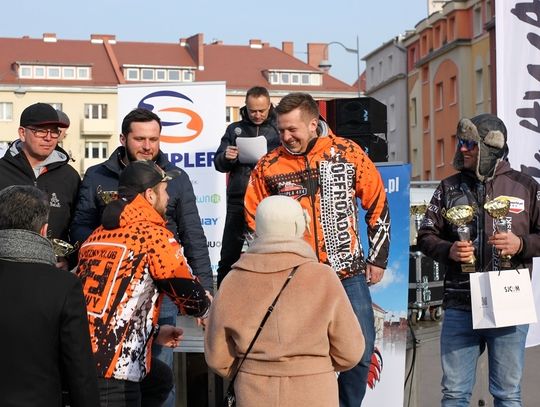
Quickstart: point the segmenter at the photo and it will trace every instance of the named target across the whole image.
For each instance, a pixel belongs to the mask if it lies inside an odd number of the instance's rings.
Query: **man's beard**
[[[128,162],[139,161],[139,159],[135,156],[133,155],[129,149],[125,148],[126,155],[127,159]],[[153,158],[152,156],[152,161],[156,161],[157,157],[157,153]]]

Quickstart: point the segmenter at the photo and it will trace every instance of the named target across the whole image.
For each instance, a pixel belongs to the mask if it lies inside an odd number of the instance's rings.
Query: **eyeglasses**
[[[47,129],[39,128],[39,129],[28,127],[24,128],[30,130],[33,134],[35,136],[40,138],[44,138],[48,136],[49,134],[52,139],[57,139],[60,135],[60,130],[58,129]]]
[[[468,150],[472,150],[478,144],[476,141],[470,140],[458,139],[458,144],[457,142],[458,149],[462,149],[460,148],[464,147]]]

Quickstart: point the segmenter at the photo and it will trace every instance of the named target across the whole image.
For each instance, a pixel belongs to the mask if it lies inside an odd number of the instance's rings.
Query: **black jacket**
[[[13,185],[32,185],[48,193],[50,201],[49,229],[48,236],[54,238],[58,238],[70,242],[69,229],[70,222],[75,209],[78,190],[81,182],[80,177],[74,168],[69,165],[69,155],[58,145],[51,155],[55,154],[55,161],[46,166],[46,171],[42,173],[36,178],[33,170],[25,155],[20,149],[20,141],[18,140],[11,144],[4,156],[0,161],[0,189]]]
[[[53,267],[55,259],[50,244],[36,233],[18,230],[1,230],[0,242],[0,324],[2,331],[0,338],[0,364],[4,372],[0,381],[0,407],[48,407],[61,405],[62,389],[68,390],[72,407],[99,407],[96,366],[92,354],[85,300],[79,278],[68,272]],[[50,254],[38,259],[46,249]]]
[[[256,125],[249,119],[246,106],[241,109],[242,120],[233,123],[228,126],[214,157],[214,166],[217,171],[229,174],[227,189],[227,203],[243,204],[244,196],[252,169],[255,167],[255,164],[240,164],[238,160],[230,161],[225,158],[225,151],[228,146],[235,146],[237,137],[251,137],[264,136],[267,140],[267,152],[271,151],[280,145],[280,141],[279,132],[276,125],[276,115],[271,105],[267,120],[260,125]]]
[[[179,176],[168,182],[167,189],[169,200],[167,208],[167,228],[173,233],[184,249],[184,254],[193,272],[206,290],[213,292],[213,281],[207,242],[201,223],[191,182],[186,172],[176,167],[168,161],[167,157],[160,151],[156,161],[159,166],[166,171],[175,170],[179,172]],[[86,172],[82,183],[76,208],[71,227],[71,231],[73,238],[82,244],[88,237],[101,223],[101,216],[105,207],[105,201],[97,194],[98,186],[104,191],[117,191],[119,176],[124,167],[121,159],[125,154],[125,147],[118,147],[105,163],[90,167]]]
[[[507,161],[501,161],[496,168],[494,177],[485,182],[479,181],[472,172],[464,171],[444,179],[436,189],[418,233],[417,242],[420,250],[437,261],[448,265],[445,281],[444,306],[470,310],[470,295],[469,274],[461,271],[461,265],[449,259],[449,251],[454,241],[458,240],[457,227],[449,223],[443,216],[443,211],[458,205],[468,205],[476,207],[474,219],[470,222],[471,240],[475,246],[476,266],[477,271],[488,271],[501,269],[498,251],[486,242],[495,230],[493,220],[482,207],[486,201],[501,196],[509,197],[511,204],[511,211],[505,216],[511,219],[510,223],[512,232],[523,239],[523,250],[511,259],[513,267],[531,267],[533,257],[540,255],[540,185],[531,177],[512,169]]]

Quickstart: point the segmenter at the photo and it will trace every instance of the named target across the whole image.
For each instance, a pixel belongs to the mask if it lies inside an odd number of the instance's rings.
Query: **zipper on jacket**
[[[319,262],[321,261],[319,253],[319,249],[318,230],[316,222],[317,222],[315,206],[315,192],[312,187],[312,174],[308,159],[306,155],[304,155],[305,162],[306,166],[307,176],[307,183],[308,193],[311,205],[312,213],[313,224],[315,245],[315,250],[317,258]]]
[[[484,261],[484,240],[485,214],[484,210],[485,194],[485,185],[481,182],[479,182],[477,187],[478,199],[478,209],[479,213],[478,220],[478,234],[477,232],[478,240],[479,253],[478,260],[478,270],[483,273]]]

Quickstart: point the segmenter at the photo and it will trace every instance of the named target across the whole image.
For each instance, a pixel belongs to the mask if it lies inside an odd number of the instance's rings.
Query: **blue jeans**
[[[370,292],[364,274],[341,280],[356,315],[359,321],[365,340],[365,350],[362,358],[358,365],[350,370],[340,373],[338,380],[340,407],[360,407],[366,391],[367,379],[373,351],[375,339],[375,335],[374,316]]]
[[[524,364],[525,342],[529,325],[523,325],[499,328],[473,330],[472,325],[472,312],[449,308],[445,312],[441,334],[441,358],[443,373],[442,383],[443,389],[442,407],[468,406],[475,383],[477,360],[487,345],[488,353],[489,379],[489,390],[494,399],[494,407],[521,407],[521,381]]]
[[[171,325],[176,326],[176,320],[178,313],[178,307],[166,296],[164,296],[161,306],[158,322],[159,325]],[[173,373],[173,377],[174,379],[173,352],[173,348],[165,347],[158,345],[152,345],[152,357],[160,360],[166,364],[170,368]],[[175,407],[175,391],[174,380],[172,389],[162,407]]]

